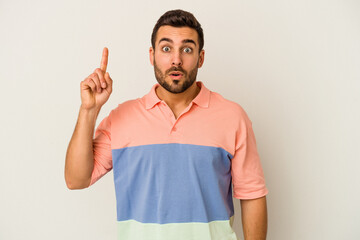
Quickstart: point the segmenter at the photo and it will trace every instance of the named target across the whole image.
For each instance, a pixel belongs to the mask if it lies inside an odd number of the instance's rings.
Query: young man
[[[234,211],[232,197],[241,199],[242,217],[245,240],[265,239],[267,230],[266,187],[250,120],[241,106],[236,103],[225,99],[217,93],[208,90],[202,82],[196,80],[197,72],[204,62],[203,33],[201,26],[191,13],[180,10],[173,10],[165,13],[158,21],[154,28],[152,36],[152,46],[149,51],[157,82],[146,96],[119,104],[99,125],[93,138],[96,119],[101,107],[108,99],[112,91],[112,80],[106,69],[108,58],[108,49],[104,48],[101,65],[81,83],[81,105],[77,124],[68,148],[65,166],[65,177],[68,188],[73,189],[85,188],[93,184],[113,168],[117,205],[117,216],[119,231],[119,239],[202,240],[233,240],[237,239],[232,227]]]

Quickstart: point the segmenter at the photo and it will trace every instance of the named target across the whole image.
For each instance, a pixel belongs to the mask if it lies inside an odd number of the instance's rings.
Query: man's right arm
[[[80,108],[78,118],[75,129],[67,150],[65,166],[65,177],[66,183],[69,189],[80,189],[88,187],[90,184],[91,176],[93,169],[94,163],[93,152],[93,137],[96,120],[99,111],[93,110],[89,110]]]
[[[81,105],[76,126],[67,150],[65,164],[65,179],[68,189],[80,189],[88,187],[90,185],[92,172],[94,167],[93,140],[94,130],[98,114],[102,106],[108,99],[112,91],[112,80],[106,70],[108,58],[108,49],[104,47],[101,63],[101,67],[97,69],[83,81],[81,83]]]

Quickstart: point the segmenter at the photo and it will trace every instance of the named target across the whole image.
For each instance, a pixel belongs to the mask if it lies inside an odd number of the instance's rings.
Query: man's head
[[[158,20],[155,26],[154,26],[151,38],[152,47],[155,49],[155,45],[157,34],[158,31],[161,26],[166,26],[166,25],[174,27],[188,27],[193,29],[196,30],[197,34],[198,34],[199,52],[203,49],[204,43],[204,39],[203,30],[200,23],[197,20],[192,13],[178,9],[179,10],[172,10],[168,11],[161,16]]]
[[[187,90],[195,82],[198,68],[202,66],[204,59],[204,50],[202,49],[204,44],[203,33],[200,23],[196,19],[191,13],[181,10],[173,10],[167,12],[160,17],[154,28],[152,35],[152,46],[149,51],[151,64],[153,65],[156,78],[160,85],[168,91],[172,93],[181,93]]]

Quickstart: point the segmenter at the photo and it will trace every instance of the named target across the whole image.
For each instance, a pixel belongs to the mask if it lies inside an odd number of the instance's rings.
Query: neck
[[[195,80],[194,83],[185,91],[184,92],[175,94],[170,92],[165,89],[160,85],[155,89],[155,91],[157,95],[161,100],[165,101],[168,106],[172,108],[173,107],[181,107],[188,106],[193,99],[197,96],[200,91],[200,87],[197,84]]]

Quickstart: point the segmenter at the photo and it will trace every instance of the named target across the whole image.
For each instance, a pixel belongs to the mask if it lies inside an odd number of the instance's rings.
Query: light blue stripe
[[[161,223],[209,222],[219,220],[227,220],[234,214],[232,196],[230,162],[233,156],[221,148],[187,144],[173,143],[169,144],[161,144],[145,145],[112,150],[114,178],[117,203],[117,217],[118,221],[133,219],[145,223]]]

